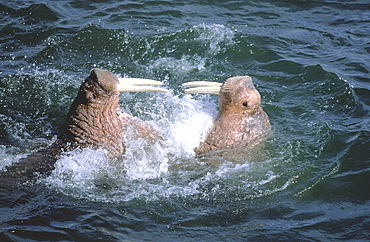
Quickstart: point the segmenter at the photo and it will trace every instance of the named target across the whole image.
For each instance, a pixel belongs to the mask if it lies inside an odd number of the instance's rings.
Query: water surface
[[[369,120],[370,6],[367,1],[216,1],[81,1],[76,0],[54,1],[29,1],[0,3],[1,28],[0,37],[0,168],[15,163],[21,158],[52,142],[81,83],[93,67],[104,68],[120,76],[149,78],[164,81],[171,93],[122,93],[120,103],[125,111],[146,121],[162,132],[167,141],[161,146],[150,146],[140,141],[132,141],[125,160],[117,164],[109,163],[103,150],[85,150],[66,153],[57,161],[55,169],[50,176],[38,180],[36,184],[16,190],[0,189],[0,241],[95,241],[194,241],[247,241],[334,241],[343,240],[364,241],[370,238],[369,148],[370,126]],[[184,95],[180,85],[185,82],[202,80],[224,82],[229,76],[250,75],[262,97],[262,106],[269,115],[274,131],[263,149],[248,154],[236,161],[226,158],[199,158],[192,153],[217,112],[217,97],[206,95]]]

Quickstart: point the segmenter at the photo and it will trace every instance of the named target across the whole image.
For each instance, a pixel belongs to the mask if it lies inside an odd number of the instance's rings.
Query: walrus
[[[163,92],[167,92],[166,89],[144,85],[162,85],[163,83],[149,79],[129,78],[119,78],[109,71],[100,69],[93,69],[90,74],[80,86],[78,93],[71,106],[65,120],[58,133],[56,140],[48,147],[35,152],[5,168],[5,171],[0,173],[0,182],[3,187],[7,184],[22,183],[29,181],[38,176],[47,174],[53,170],[55,163],[63,152],[70,151],[77,148],[81,148],[104,149],[108,151],[108,158],[114,158],[124,154],[126,150],[124,135],[127,130],[134,131],[134,135],[150,140],[160,140],[161,136],[156,131],[143,121],[128,114],[122,111],[119,105],[119,92],[126,92],[152,91]]]
[[[261,97],[254,85],[250,76],[236,76],[227,79],[225,83],[209,82],[192,82],[184,83],[183,86],[197,86],[185,90],[186,93],[206,93],[219,95],[218,101],[219,105],[219,110],[211,128],[206,135],[205,140],[201,142],[195,150],[196,154],[203,154],[208,152],[255,146],[267,137],[271,130],[270,122],[268,116],[261,107]]]

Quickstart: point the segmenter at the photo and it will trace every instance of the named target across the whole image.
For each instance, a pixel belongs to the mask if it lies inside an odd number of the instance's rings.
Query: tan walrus
[[[235,148],[250,147],[254,146],[264,140],[271,130],[269,118],[260,105],[261,105],[261,98],[259,93],[253,84],[251,76],[237,76],[227,79],[224,84],[215,82],[192,82],[184,83],[183,86],[198,86],[184,91],[187,93],[207,93],[219,95],[219,111],[213,123],[213,125],[207,134],[205,139],[195,150],[196,153],[201,154],[218,150],[225,150]]]
[[[136,91],[156,91],[167,92],[165,89],[146,86],[140,86],[143,84],[162,85],[161,82],[145,79],[119,79],[112,73],[108,71],[99,69],[93,69],[90,75],[81,86],[78,94],[71,106],[70,110],[67,115],[66,120],[61,129],[58,138],[64,142],[70,144],[71,148],[80,147],[88,147],[96,149],[99,148],[108,149],[110,157],[124,154],[125,150],[125,145],[124,134],[128,129],[134,130],[136,136],[152,140],[160,138],[156,131],[144,122],[122,111],[119,105],[119,92]]]
[[[27,182],[40,175],[46,174],[54,169],[54,165],[63,151],[70,151],[77,148],[107,149],[109,158],[116,157],[125,153],[125,132],[129,130],[134,135],[150,140],[157,140],[161,139],[157,132],[144,122],[122,111],[119,105],[119,92],[157,91],[162,92],[167,92],[166,89],[148,86],[144,85],[162,85],[163,83],[153,80],[133,78],[118,78],[112,73],[108,71],[100,69],[93,69],[90,74],[81,85],[77,95],[71,106],[64,123],[60,129],[56,141],[50,146],[33,153],[13,164],[0,173],[0,186],[6,188],[22,183]]]

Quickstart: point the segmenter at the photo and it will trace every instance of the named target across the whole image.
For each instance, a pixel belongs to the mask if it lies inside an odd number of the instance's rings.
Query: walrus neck
[[[254,115],[260,113],[262,109],[260,108],[262,107],[258,107],[251,111],[242,110],[228,109],[220,109],[216,118],[216,120],[225,119],[225,120],[234,119],[245,119],[246,117]]]
[[[60,138],[74,147],[87,147],[96,148],[100,147],[104,148],[108,148],[115,153],[123,153],[125,148],[123,142],[119,142],[123,139],[122,135],[123,130],[122,126],[122,122],[118,114],[119,105],[118,104],[118,97],[113,97],[107,100],[92,100],[86,103],[81,103],[70,110],[66,120],[60,131],[59,139]]]
[[[224,122],[230,122],[230,120],[234,120],[232,121],[234,122],[238,120],[242,120],[244,117],[244,115],[239,112],[229,112],[221,113],[219,112],[215,120],[215,121]]]
[[[120,106],[119,105],[118,102],[119,98],[114,96],[115,97],[111,97],[103,99],[97,99],[91,100],[85,104],[81,104],[84,105],[88,108],[86,109],[88,109],[104,111],[104,110],[115,109]]]

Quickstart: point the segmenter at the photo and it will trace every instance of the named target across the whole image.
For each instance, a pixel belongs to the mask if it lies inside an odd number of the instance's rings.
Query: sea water
[[[121,93],[120,106],[124,111],[145,121],[162,134],[164,141],[151,145],[144,140],[128,138],[128,151],[122,159],[112,161],[106,158],[106,150],[84,149],[63,153],[50,175],[38,179],[36,184],[15,190],[0,188],[0,241],[7,241],[83,241],[88,240],[127,241],[243,241],[250,240],[311,241],[344,240],[365,241],[369,239],[369,74],[370,14],[368,1],[213,1],[105,1],[16,1],[1,3],[0,108],[0,170],[40,148],[51,144],[82,82],[93,68],[103,68],[123,77],[142,77],[163,81],[170,93]],[[207,95],[185,95],[181,86],[183,82],[200,80],[223,82],[230,76],[250,75],[262,97],[262,107],[270,117],[273,133],[258,150],[248,151],[238,160],[220,156],[198,157],[193,150],[205,136],[218,110],[217,96]]]

